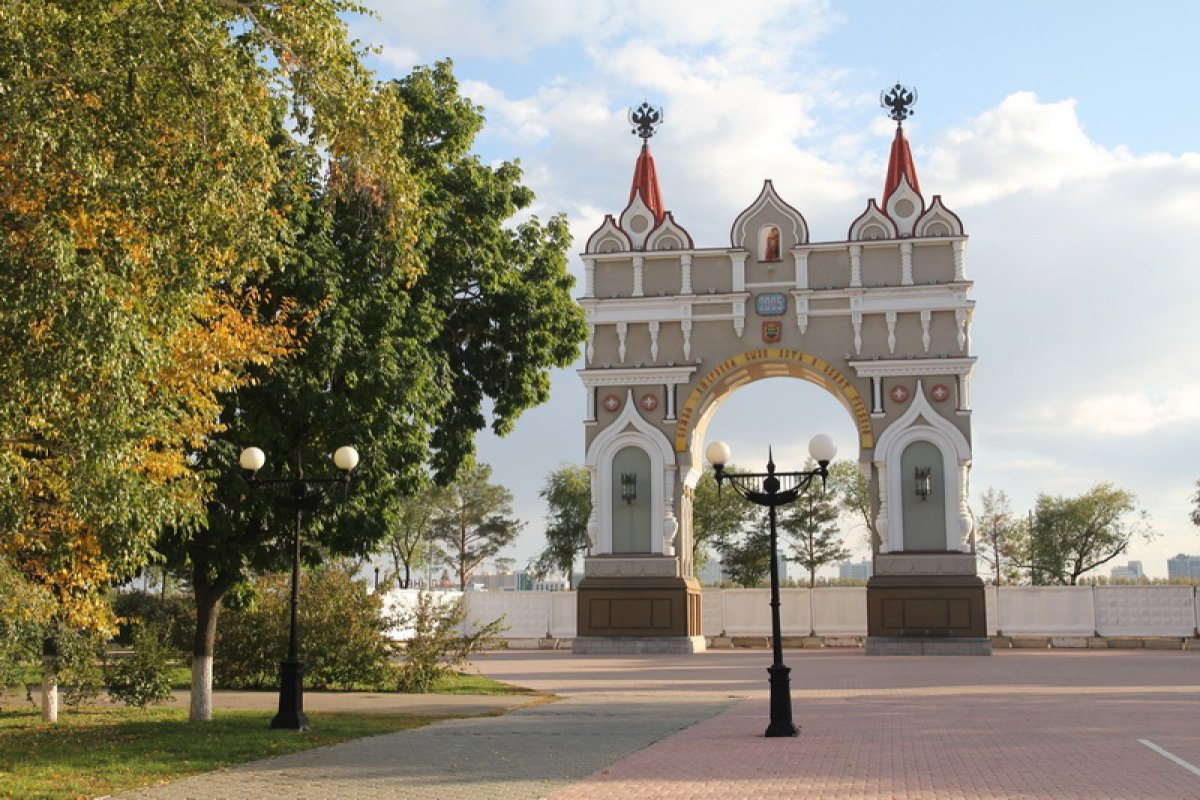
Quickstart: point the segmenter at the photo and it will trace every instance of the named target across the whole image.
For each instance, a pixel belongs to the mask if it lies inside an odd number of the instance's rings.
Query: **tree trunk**
[[[53,639],[47,638],[43,641],[42,664],[41,703],[42,722],[56,723],[58,719],[58,687],[56,667],[57,648]]]
[[[410,566],[408,560],[404,560],[404,579],[403,588],[407,589],[411,588],[411,583]]]
[[[189,720],[193,722],[207,722],[212,720],[212,697],[213,657],[221,597],[228,586],[211,585],[198,579],[193,581],[196,606],[196,626],[193,649]]]

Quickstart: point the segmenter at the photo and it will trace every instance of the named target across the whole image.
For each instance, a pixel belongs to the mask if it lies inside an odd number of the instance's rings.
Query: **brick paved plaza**
[[[562,652],[497,653],[480,659],[476,666],[487,675],[560,695],[561,701],[521,709],[500,717],[457,720],[249,765],[123,796],[167,800],[189,798],[591,798],[1200,798],[1200,652],[1002,651],[991,657],[867,657],[858,650],[788,651],[785,661],[792,667],[794,709],[803,733],[796,739],[763,739],[767,718],[766,671],[769,651],[713,651],[696,656],[578,657]]]

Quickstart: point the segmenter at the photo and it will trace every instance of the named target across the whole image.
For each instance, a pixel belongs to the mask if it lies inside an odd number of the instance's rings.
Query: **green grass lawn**
[[[419,727],[446,717],[405,714],[365,714],[309,712],[314,728],[304,733],[268,730],[273,711],[215,711],[212,723],[188,724],[186,708],[133,709],[115,705],[86,706],[77,710],[63,707],[57,725],[41,723],[39,711],[28,704],[0,711],[0,798],[90,798],[236,764],[369,736]],[[540,694],[479,675],[457,673],[442,679],[433,691],[440,694]],[[186,669],[176,679],[177,688],[187,688]]]

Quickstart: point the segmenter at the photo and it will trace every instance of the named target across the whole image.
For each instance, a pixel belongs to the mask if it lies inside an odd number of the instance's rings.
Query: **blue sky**
[[[1030,507],[1037,493],[1077,494],[1104,480],[1136,492],[1159,537],[1132,550],[1151,575],[1165,575],[1167,556],[1200,550],[1200,532],[1187,522],[1190,492],[1200,473],[1200,361],[1193,352],[1200,335],[1196,298],[1200,292],[1200,103],[1189,82],[1200,73],[1193,32],[1200,28],[1200,4],[1179,2],[790,2],[666,0],[651,3],[560,0],[377,2],[378,19],[352,22],[356,36],[383,49],[372,62],[381,77],[399,77],[413,65],[451,56],[464,92],[484,107],[488,122],[476,148],[484,160],[520,159],[538,199],[535,214],[567,213],[579,248],[604,215],[623,208],[638,144],[625,121],[626,110],[645,99],[666,109],[666,123],[652,142],[667,206],[700,246],[725,245],[730,223],[756,196],[764,178],[807,217],[814,241],[843,239],[849,223],[881,189],[893,125],[878,107],[879,91],[897,81],[918,88],[917,115],[906,125],[926,199],[940,193],[969,233],[968,277],[976,281],[973,499],[989,486],[1008,492],[1018,512]],[[573,369],[555,372],[550,404],[527,413],[510,438],[481,438],[480,455],[515,494],[517,513],[529,523],[513,554],[521,565],[540,548],[544,510],[536,490],[558,463],[582,463],[584,395]],[[749,467],[772,444],[780,464],[801,461],[810,435],[828,431],[850,458],[853,430],[843,409],[820,390],[800,381],[771,380],[740,389],[718,412],[709,433],[732,443],[737,461]]]

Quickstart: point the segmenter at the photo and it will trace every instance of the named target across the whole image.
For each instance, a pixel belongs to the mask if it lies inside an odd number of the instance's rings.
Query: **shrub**
[[[323,568],[302,575],[299,619],[301,656],[305,663],[305,683],[308,687],[349,689],[358,686],[375,686],[385,682],[391,674],[392,643],[384,635],[393,623],[383,617],[381,600],[343,568]],[[289,629],[290,575],[271,575],[255,579],[256,600],[243,608],[223,610],[218,632],[213,680],[224,688],[270,688],[278,684],[279,663],[287,654]]]
[[[108,667],[105,675],[109,695],[114,700],[120,700],[130,706],[144,707],[164,702],[171,697],[170,659],[171,653],[169,645],[165,642],[162,630],[153,624],[139,624],[133,627],[132,640],[134,651],[132,656],[119,659]]]
[[[135,629],[141,624],[152,625],[159,629],[160,635],[171,651],[178,653],[191,652],[195,627],[195,608],[191,597],[180,594],[170,594],[165,597],[159,594],[140,590],[115,592],[112,598],[113,610],[120,621],[118,634],[115,641],[123,646],[132,646]]]
[[[105,648],[103,637],[93,633],[76,630],[59,623],[54,629],[54,641],[57,652],[53,660],[62,703],[67,706],[75,707],[98,696],[103,683],[103,676],[100,664],[104,656]]]
[[[430,692],[441,677],[464,666],[470,655],[495,645],[499,636],[506,628],[502,618],[483,625],[477,625],[468,635],[461,632],[466,615],[465,605],[461,596],[450,600],[440,600],[429,592],[420,592],[415,607],[400,614],[399,626],[414,629],[414,637],[408,641],[398,678],[398,689],[404,692]]]

